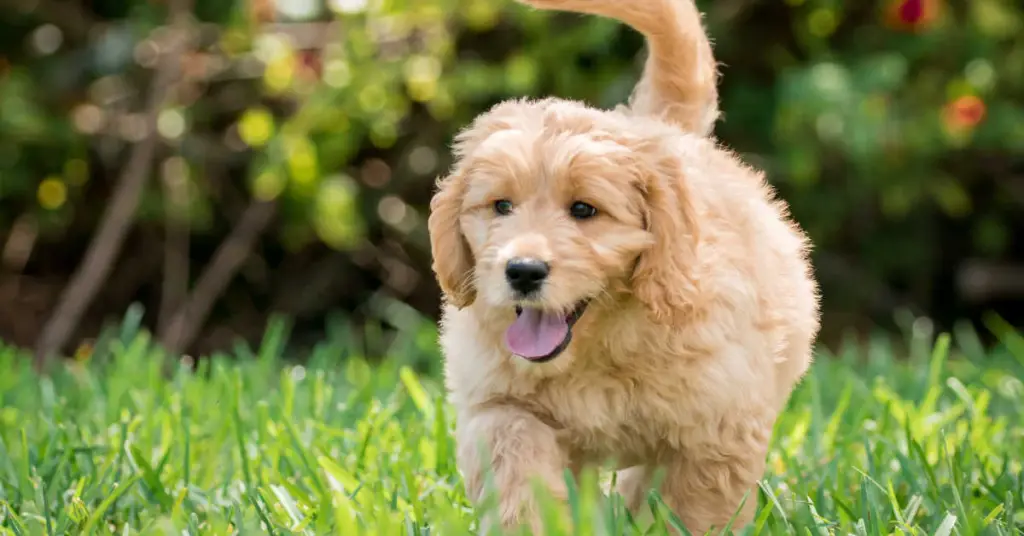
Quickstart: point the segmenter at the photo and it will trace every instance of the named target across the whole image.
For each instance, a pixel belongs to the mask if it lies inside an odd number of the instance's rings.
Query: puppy
[[[577,474],[585,464],[616,463],[618,488],[634,511],[642,506],[656,470],[664,471],[659,493],[692,533],[723,527],[739,510],[735,528],[751,522],[774,422],[810,362],[819,324],[818,290],[808,259],[809,243],[762,176],[709,138],[718,114],[716,63],[693,0],[520,0],[537,8],[581,12],[618,19],[647,36],[649,56],[629,105],[606,111],[555,98],[504,102],[483,114],[456,137],[452,172],[440,180],[428,223],[436,276],[445,298],[440,330],[449,399],[457,412],[457,459],[470,500],[483,501],[485,471],[492,471],[499,525],[508,529],[525,524],[540,532],[533,482],[542,482],[556,498],[566,498],[565,469]]]

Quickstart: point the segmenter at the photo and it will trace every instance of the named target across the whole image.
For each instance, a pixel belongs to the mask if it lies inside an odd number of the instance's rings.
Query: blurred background
[[[0,0],[0,339],[44,352],[73,352],[137,303],[144,323],[173,351],[207,353],[231,347],[238,340],[258,342],[273,314],[290,317],[296,344],[311,344],[333,329],[349,329],[371,339],[436,319],[440,293],[431,274],[425,220],[434,180],[450,166],[449,142],[457,130],[494,103],[510,97],[556,95],[608,108],[627,99],[643,64],[643,39],[621,24],[592,17],[534,12],[508,0],[31,0]],[[766,171],[816,245],[814,261],[824,294],[823,344],[834,344],[845,336],[903,328],[921,315],[943,330],[964,322],[982,326],[992,312],[1019,327],[1024,316],[1024,45],[1024,6],[1018,0],[718,0],[699,2],[723,66],[721,140]]]

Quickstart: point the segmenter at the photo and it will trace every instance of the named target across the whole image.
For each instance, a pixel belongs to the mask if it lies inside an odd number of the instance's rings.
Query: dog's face
[[[693,288],[686,274],[695,228],[681,183],[675,176],[680,167],[675,159],[661,151],[658,144],[616,128],[602,128],[603,113],[571,103],[550,100],[537,103],[507,103],[484,115],[457,138],[455,170],[444,179],[432,203],[429,223],[436,275],[450,303],[461,308],[480,301],[484,307],[514,310],[516,317],[506,329],[505,341],[508,351],[537,363],[553,359],[570,345],[576,323],[594,300],[611,300],[630,295],[648,304],[655,320],[670,318],[686,306],[684,294]]]

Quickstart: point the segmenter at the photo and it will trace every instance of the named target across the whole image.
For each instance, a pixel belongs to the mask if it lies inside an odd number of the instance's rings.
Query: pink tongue
[[[566,337],[569,329],[564,315],[546,313],[536,309],[524,308],[519,316],[506,332],[506,344],[512,352],[527,359],[537,359],[551,354]]]

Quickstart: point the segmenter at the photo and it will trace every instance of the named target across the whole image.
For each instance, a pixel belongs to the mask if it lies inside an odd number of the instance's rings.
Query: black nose
[[[505,274],[510,286],[516,291],[521,294],[528,294],[540,288],[544,280],[548,275],[550,270],[548,264],[540,260],[523,258],[516,258],[509,261],[506,266]]]

